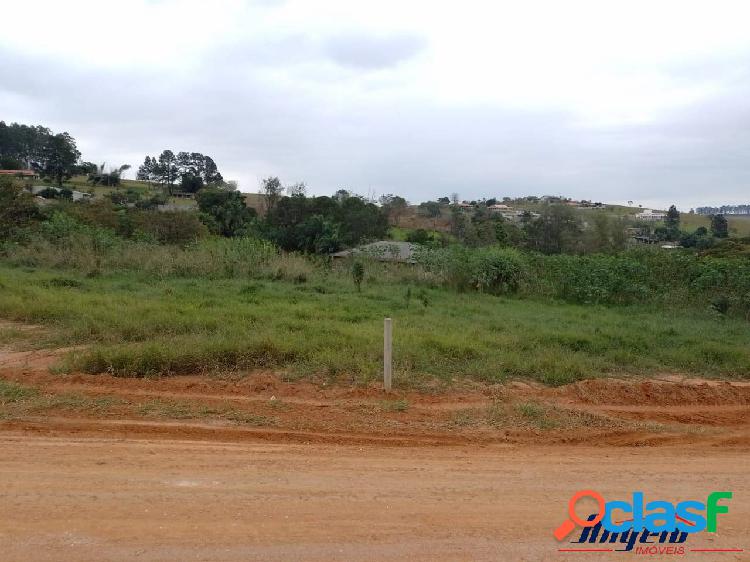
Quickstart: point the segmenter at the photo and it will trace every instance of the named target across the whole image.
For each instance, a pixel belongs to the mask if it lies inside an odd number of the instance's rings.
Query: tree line
[[[81,170],[78,166],[81,154],[78,150],[74,138],[67,132],[53,134],[50,129],[42,126],[31,126],[14,123],[7,125],[4,121],[0,121],[0,169],[31,169],[43,176],[51,179],[61,186],[64,180],[68,179]]]
[[[177,184],[181,192],[195,193],[207,186],[217,187],[224,184],[223,176],[212,158],[197,152],[179,152],[175,154],[172,150],[166,149],[157,157],[146,156],[143,164],[139,167],[136,178],[140,180],[163,185],[171,196]]]

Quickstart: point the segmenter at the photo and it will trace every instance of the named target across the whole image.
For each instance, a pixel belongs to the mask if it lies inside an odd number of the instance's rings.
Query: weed
[[[543,407],[537,403],[533,402],[524,402],[516,405],[517,411],[524,417],[528,419],[537,421],[544,417],[545,411]]]
[[[0,404],[7,404],[31,399],[37,397],[39,393],[37,389],[0,379]]]
[[[405,399],[397,399],[395,400],[385,400],[381,401],[380,405],[382,410],[388,412],[403,412],[407,411],[409,407],[409,402]]]

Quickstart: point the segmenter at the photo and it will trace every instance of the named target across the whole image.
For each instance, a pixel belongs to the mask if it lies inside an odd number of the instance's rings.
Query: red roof
[[[22,170],[0,170],[0,174],[5,175],[16,175],[35,176],[39,174],[33,170],[26,169]]]

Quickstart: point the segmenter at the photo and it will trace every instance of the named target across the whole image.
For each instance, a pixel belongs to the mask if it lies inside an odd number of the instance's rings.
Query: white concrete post
[[[391,318],[385,318],[384,323],[384,391],[390,391],[392,386],[392,325]]]

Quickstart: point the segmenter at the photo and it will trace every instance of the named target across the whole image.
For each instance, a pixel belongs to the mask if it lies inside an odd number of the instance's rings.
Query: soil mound
[[[594,379],[577,382],[561,389],[563,395],[571,399],[585,404],[606,405],[652,405],[656,406],[719,405],[750,405],[750,384],[721,381],[693,381],[689,380],[679,381],[646,380],[640,381],[612,379]]]

